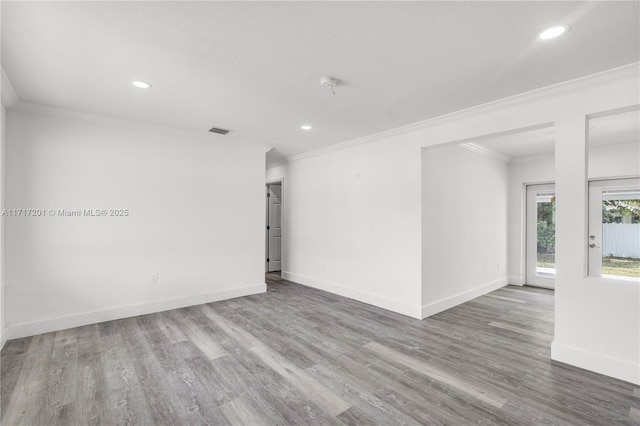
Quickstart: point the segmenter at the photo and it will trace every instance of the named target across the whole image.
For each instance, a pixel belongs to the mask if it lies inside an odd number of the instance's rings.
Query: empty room
[[[0,1],[1,128],[0,173],[0,424],[5,425],[537,425],[640,425],[640,1]]]

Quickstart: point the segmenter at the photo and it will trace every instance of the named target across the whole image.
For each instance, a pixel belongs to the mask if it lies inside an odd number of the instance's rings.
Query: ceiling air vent
[[[230,130],[219,128],[213,127],[208,131],[210,132],[219,134],[224,135],[230,133]]]

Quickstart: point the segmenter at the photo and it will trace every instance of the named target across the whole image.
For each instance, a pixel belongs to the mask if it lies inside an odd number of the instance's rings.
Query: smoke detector
[[[327,88],[331,89],[332,93],[335,95],[335,86],[337,85],[338,81],[335,77],[329,76],[325,76],[320,79],[320,84],[323,88]]]

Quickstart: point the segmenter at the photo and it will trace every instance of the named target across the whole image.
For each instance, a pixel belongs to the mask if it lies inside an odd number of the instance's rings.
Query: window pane
[[[537,266],[536,271],[537,275],[555,275],[555,194],[538,194],[536,198],[537,200]]]
[[[603,276],[618,277],[640,277],[640,190],[617,190],[615,191],[603,191],[602,196],[602,272]]]

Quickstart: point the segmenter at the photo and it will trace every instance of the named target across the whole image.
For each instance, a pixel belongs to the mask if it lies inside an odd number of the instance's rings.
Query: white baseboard
[[[0,331],[0,350],[3,348],[7,340],[7,337],[6,328],[5,328]]]
[[[605,375],[635,384],[640,386],[640,363],[635,363],[584,350],[566,345],[554,340],[551,345],[551,359]]]
[[[508,277],[508,284],[511,285],[524,286],[524,280],[520,277]]]
[[[2,334],[2,344],[6,340],[36,335],[48,332],[56,331],[113,320],[186,307],[266,292],[266,283],[262,283],[235,288],[178,298],[161,300],[145,303],[108,309],[37,321],[17,324],[6,327]]]
[[[422,306],[422,311],[421,313],[423,319],[461,304],[478,297],[503,287],[508,284],[507,277],[475,288],[431,303],[427,305]]]
[[[417,319],[422,319],[420,316],[420,305],[412,305],[405,302],[366,292],[346,287],[305,276],[285,271],[281,271],[282,278],[307,286],[343,296],[352,299]]]

